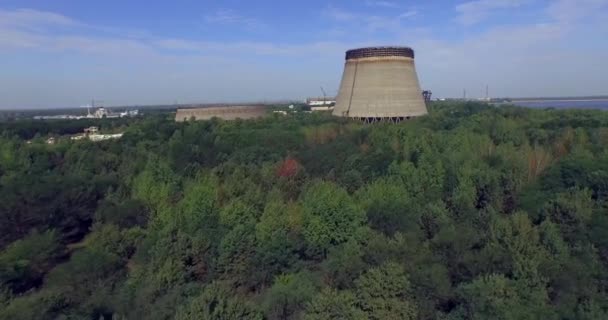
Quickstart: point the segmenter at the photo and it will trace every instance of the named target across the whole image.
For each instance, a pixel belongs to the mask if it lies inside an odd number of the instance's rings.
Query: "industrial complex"
[[[365,122],[397,122],[415,117],[426,115],[427,111],[418,79],[414,62],[414,51],[407,47],[371,47],[350,50],[346,52],[346,61],[333,115],[361,120]]]
[[[295,101],[287,108],[276,110],[265,104],[237,105],[191,105],[173,106],[177,108],[174,120],[180,122],[191,120],[209,120],[215,118],[226,120],[253,119],[264,117],[274,113],[284,114],[302,112],[330,112],[335,116],[359,120],[365,123],[384,122],[398,122],[427,114],[426,102],[431,100],[431,91],[421,91],[414,61],[414,51],[408,47],[389,46],[387,47],[371,47],[354,49],[346,51],[343,73],[336,97],[328,96],[324,88],[320,87],[323,97],[310,97],[304,101],[305,107],[294,108]],[[138,110],[126,110],[122,112],[114,112],[110,109],[102,107],[95,107],[95,100],[87,108],[87,115],[54,115],[34,116],[35,119],[95,119],[129,117],[139,116]]]
[[[410,47],[372,47],[347,50],[344,69],[338,93],[337,98],[328,97],[322,87],[323,97],[306,99],[306,103],[311,111],[331,111],[334,116],[345,117],[362,121],[366,123],[381,122],[398,122],[427,114],[426,102],[431,99],[431,91],[421,91],[414,61],[414,52]],[[214,107],[177,109],[175,121],[200,120],[208,120],[216,117],[226,120],[259,118],[269,114],[264,106],[218,106]],[[285,111],[274,111],[284,113]]]

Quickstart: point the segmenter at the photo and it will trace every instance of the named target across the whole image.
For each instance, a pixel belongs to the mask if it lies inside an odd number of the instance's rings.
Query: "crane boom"
[[[325,106],[326,101],[326,97],[327,95],[323,87],[321,86],[320,88],[323,94],[323,103]]]

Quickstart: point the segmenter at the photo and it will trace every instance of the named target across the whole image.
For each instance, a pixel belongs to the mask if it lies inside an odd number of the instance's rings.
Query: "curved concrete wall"
[[[178,109],[174,120],[179,122],[183,121],[187,121],[193,118],[196,120],[209,120],[213,118],[218,118],[226,120],[245,119],[251,119],[267,116],[267,111],[266,107],[260,106],[226,106],[224,107],[212,107],[202,108],[182,109]]]
[[[347,59],[345,65],[339,92],[333,114],[336,116],[365,119],[374,118],[383,118],[404,119],[426,115],[427,111],[418,79],[413,58],[401,56],[383,56]]]

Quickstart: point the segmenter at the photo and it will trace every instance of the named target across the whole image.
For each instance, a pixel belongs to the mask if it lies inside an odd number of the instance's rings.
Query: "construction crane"
[[[327,95],[323,87],[321,85],[320,88],[323,94],[323,105],[327,104],[326,103],[326,97]]]

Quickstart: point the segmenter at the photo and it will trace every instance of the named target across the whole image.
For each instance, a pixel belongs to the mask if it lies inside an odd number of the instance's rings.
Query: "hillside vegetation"
[[[66,140],[49,146],[36,134],[36,122],[0,123],[0,319],[502,319],[608,319],[608,112],[536,110],[469,103],[432,104],[429,116],[395,125],[363,125],[314,114],[231,122],[215,121],[176,123],[161,114],[129,122],[123,139],[98,143]],[[44,132],[64,133],[49,122],[42,124]],[[72,131],[81,131],[73,125],[55,123]]]

